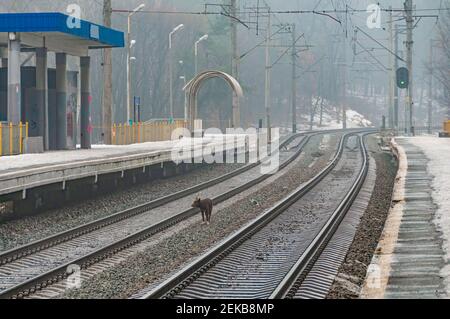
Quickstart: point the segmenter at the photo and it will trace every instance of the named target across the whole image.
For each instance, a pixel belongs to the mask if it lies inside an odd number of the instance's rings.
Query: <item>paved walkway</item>
[[[362,298],[445,298],[449,296],[448,290],[446,269],[449,265],[448,254],[448,224],[444,221],[450,213],[450,202],[442,199],[440,195],[450,193],[449,184],[442,183],[441,180],[450,181],[450,139],[428,138],[400,138],[396,140],[400,161],[400,166],[393,198],[393,205],[384,230],[383,234],[372,263],[369,267],[368,276],[362,294]]]

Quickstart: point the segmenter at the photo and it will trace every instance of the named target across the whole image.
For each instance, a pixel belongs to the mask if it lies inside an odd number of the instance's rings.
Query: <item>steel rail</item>
[[[319,257],[334,234],[359,193],[367,176],[369,167],[369,161],[366,147],[364,140],[365,135],[359,137],[360,148],[363,160],[359,174],[354,184],[336,209],[317,235],[280,283],[268,299],[273,299],[292,298],[311,268]]]
[[[110,225],[143,213],[189,195],[193,194],[239,175],[261,164],[261,161],[246,165],[238,169],[208,181],[183,190],[148,202],[87,223],[44,238],[0,253],[0,266],[5,265],[21,258],[31,255],[35,253],[81,236]],[[284,147],[300,136],[305,135],[300,133],[291,136],[281,143],[280,148]]]
[[[112,256],[117,253],[147,239],[152,236],[197,214],[198,208],[190,208],[176,215],[141,230],[122,239],[98,249],[79,258],[57,267],[47,272],[4,290],[0,292],[0,299],[11,298],[22,298],[34,293],[36,291],[53,284],[69,276],[74,272],[68,272],[68,266],[75,264],[80,266],[81,269],[86,269],[92,265]],[[305,136],[297,146],[298,150],[288,159],[279,166],[281,170],[295,160],[301,153],[305,146],[313,136],[323,134],[329,134],[337,131],[322,131],[312,133],[305,135],[301,133],[290,137],[287,141],[283,142],[283,146],[287,145],[300,136]],[[261,182],[268,178],[271,175],[261,175],[261,176],[214,198],[213,202],[217,204],[224,201]]]
[[[314,188],[318,184],[335,168],[342,156],[346,139],[356,133],[348,133],[341,137],[337,152],[332,160],[320,173],[298,188],[285,198],[274,205],[274,206],[252,222],[224,240],[175,274],[160,284],[141,298],[144,299],[172,298],[212,267],[269,223],[302,197]]]

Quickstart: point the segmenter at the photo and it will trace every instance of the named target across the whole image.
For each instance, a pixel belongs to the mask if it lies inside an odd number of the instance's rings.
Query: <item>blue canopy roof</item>
[[[0,13],[0,32],[36,33],[40,34],[44,33],[45,36],[55,33],[59,33],[64,35],[68,38],[81,41],[79,45],[87,45],[89,49],[112,47],[124,47],[124,33],[119,31],[96,24],[84,20],[80,20],[79,27],[73,23],[73,17],[60,13],[53,12],[49,13]]]

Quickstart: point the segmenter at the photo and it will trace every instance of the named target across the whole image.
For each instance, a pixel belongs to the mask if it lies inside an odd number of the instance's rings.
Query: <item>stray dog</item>
[[[211,199],[205,199],[201,200],[198,196],[193,203],[192,206],[194,208],[198,208],[201,210],[203,223],[205,223],[205,218],[208,225],[210,224],[213,207],[213,203]]]

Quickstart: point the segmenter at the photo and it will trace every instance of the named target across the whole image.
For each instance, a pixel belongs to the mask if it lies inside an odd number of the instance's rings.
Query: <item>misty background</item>
[[[349,108],[362,114],[375,125],[379,125],[383,115],[388,116],[387,102],[388,92],[388,52],[373,40],[358,31],[355,43],[354,30],[359,27],[385,46],[388,46],[387,12],[381,12],[382,29],[369,29],[365,23],[369,14],[363,11],[375,1],[355,0],[266,0],[272,11],[313,10],[334,10],[357,9],[363,12],[334,13],[332,18],[323,15],[308,13],[301,14],[275,13],[272,19],[272,32],[277,31],[282,24],[292,23],[296,25],[297,36],[303,35],[296,44],[305,48],[299,51],[296,58],[298,79],[297,90],[298,122],[307,126],[320,98],[327,100],[328,113],[340,120],[340,108],[343,102]],[[175,117],[182,118],[184,110],[183,75],[189,81],[194,75],[194,42],[207,33],[210,38],[199,45],[199,71],[215,69],[231,73],[231,49],[230,18],[220,15],[146,13],[142,12],[132,17],[132,39],[137,40],[131,55],[137,58],[132,63],[132,95],[141,96],[142,119],[166,118],[169,101],[168,50],[168,33],[182,22],[186,27],[174,36],[174,69]],[[448,35],[445,28],[449,23],[449,10],[417,12],[429,16],[418,19],[414,34],[415,126],[426,126],[426,110],[429,96],[428,83],[430,76],[430,39],[443,40]],[[291,52],[282,55],[292,43],[291,35],[281,32],[272,37],[271,62],[278,61],[272,69],[271,107],[274,125],[288,127],[292,118],[291,101]],[[239,80],[246,96],[241,101],[242,123],[244,127],[257,125],[258,119],[265,119],[264,100],[265,58],[264,46],[259,46],[241,59]],[[0,7],[1,12],[33,12],[56,11],[66,13],[67,5],[75,3],[81,6],[83,19],[102,24],[103,0],[1,0]],[[231,118],[231,92],[222,80],[212,80],[205,85],[199,96],[199,117],[204,119],[206,126],[227,127]],[[267,14],[249,14],[251,7],[264,6],[264,0],[239,0],[239,17],[249,28],[239,23],[238,42],[241,55],[266,39]],[[206,4],[229,4],[229,0],[112,0],[113,10],[131,10],[143,2],[146,10],[154,11],[203,12]],[[449,44],[442,43],[443,50],[436,49],[433,57],[436,69],[440,64],[441,78],[435,79],[432,92],[434,110],[433,124],[440,126],[450,105],[449,91],[448,52],[444,50]],[[126,118],[126,48],[113,49],[113,122],[122,124]],[[102,50],[90,51],[92,59],[92,118],[94,126],[98,128],[101,124],[102,86]],[[414,0],[417,9],[449,8],[448,0]],[[112,28],[126,32],[127,12],[112,12]],[[388,1],[378,1],[382,8],[403,9],[403,0]],[[401,92],[400,109],[400,122],[404,121],[404,92]],[[71,70],[78,70],[77,59],[71,58],[68,65]],[[399,37],[399,50],[404,51],[405,34]],[[223,10],[217,6],[208,6],[208,12],[219,13]],[[54,66],[53,54],[49,53],[49,68]],[[344,78],[346,82],[346,98],[343,100]],[[402,20],[394,23],[401,25],[406,23]],[[439,19],[433,16],[439,13]]]

